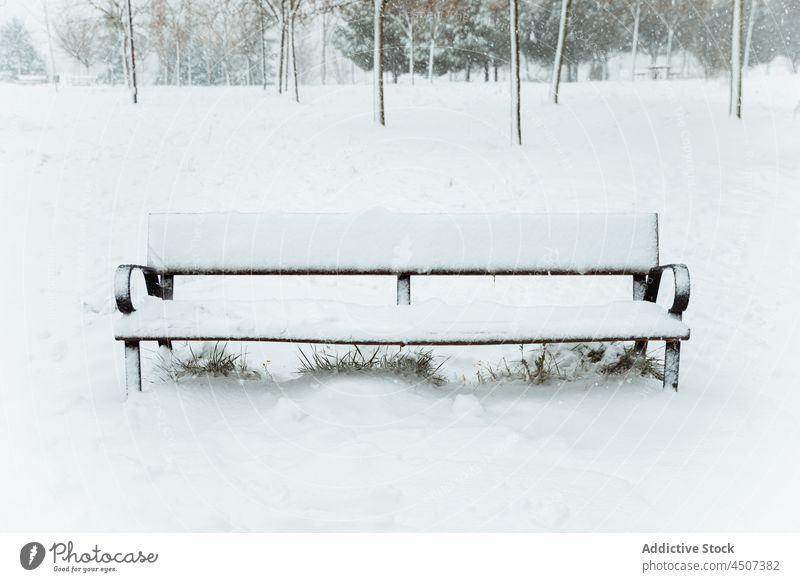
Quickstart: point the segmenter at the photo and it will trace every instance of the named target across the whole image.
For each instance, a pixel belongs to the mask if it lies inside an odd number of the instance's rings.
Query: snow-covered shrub
[[[542,346],[532,351],[529,357],[525,357],[522,346],[520,346],[521,358],[510,362],[504,357],[496,366],[480,361],[476,363],[476,376],[479,384],[498,382],[502,380],[509,381],[521,381],[536,384],[540,384],[552,378],[567,379],[560,367],[558,356],[550,350],[546,344],[542,344]]]
[[[496,366],[480,361],[476,364],[476,377],[479,384],[493,383],[503,381],[519,381],[534,384],[541,384],[549,380],[572,381],[595,374],[606,376],[618,376],[635,375],[663,380],[663,364],[660,359],[649,354],[638,354],[634,345],[626,345],[621,342],[551,346],[544,344],[532,350],[526,356],[523,346],[520,347],[520,359],[509,361],[504,357]]]
[[[199,377],[206,376],[219,377],[236,376],[240,378],[259,378],[261,374],[250,368],[247,362],[247,353],[243,351],[237,354],[229,353],[227,343],[214,342],[216,343],[203,344],[199,350],[195,351],[191,345],[187,345],[188,354],[184,356],[180,355],[177,350],[159,350],[155,360],[154,365],[159,371],[163,379],[176,381],[184,377]]]
[[[300,347],[300,366],[297,371],[302,375],[376,373],[388,373],[419,378],[436,385],[443,385],[448,380],[439,373],[446,359],[436,364],[437,358],[430,349],[418,349],[411,351],[406,351],[402,348],[378,347],[363,351],[357,345],[342,354],[330,348],[319,348],[314,346],[308,354]]]
[[[641,354],[637,352],[634,345],[625,345],[619,342],[615,342],[608,345],[600,361],[598,371],[602,374],[608,376],[623,376],[630,375],[655,378],[662,381],[664,377],[664,368],[662,360],[648,353]]]

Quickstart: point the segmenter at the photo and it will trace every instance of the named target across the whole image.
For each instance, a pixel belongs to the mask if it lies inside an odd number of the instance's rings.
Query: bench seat
[[[347,344],[437,345],[502,344],[628,340],[685,340],[689,338],[689,327],[658,304],[644,301],[621,301],[595,306],[511,306],[492,303],[475,303],[467,305],[450,305],[437,300],[422,301],[411,305],[368,306],[328,301],[167,301],[148,297],[130,314],[117,317],[114,328],[117,340],[228,340]]]

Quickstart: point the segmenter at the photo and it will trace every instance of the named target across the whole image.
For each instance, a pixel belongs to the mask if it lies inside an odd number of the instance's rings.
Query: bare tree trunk
[[[666,53],[666,66],[670,67],[671,65],[672,51],[674,35],[674,27],[670,26],[668,30],[668,35]],[[667,75],[669,75],[669,68],[667,70]]]
[[[286,41],[284,61],[284,70],[283,74],[284,84],[284,91],[288,93],[289,91],[290,79],[292,51],[291,50],[291,15],[286,20]]]
[[[384,5],[384,0],[374,0],[373,64],[373,79],[374,101],[373,106],[374,122],[385,127],[384,88],[383,74],[384,70],[383,47]]]
[[[435,42],[433,37],[431,37],[429,45],[428,71],[428,81],[433,84],[434,55],[435,53]]]
[[[283,90],[283,82],[285,54],[286,34],[285,18],[282,15],[280,24],[281,32],[278,73],[277,77],[278,89],[278,93],[281,94]]]
[[[134,42],[132,18],[131,0],[127,0],[127,20],[130,55],[130,76],[132,95],[132,100],[135,105],[138,101],[138,93],[136,75],[135,53]]]
[[[521,124],[521,99],[520,76],[519,58],[520,54],[519,45],[519,0],[510,0],[510,44],[511,52],[510,56],[511,102],[511,137],[512,143],[522,145]]]
[[[745,76],[748,71],[751,48],[754,25],[757,16],[758,0],[751,0],[751,6],[748,20],[747,31],[745,42],[743,61],[743,69]]]
[[[632,54],[631,75],[631,79],[635,81],[636,75],[636,64],[639,40],[639,29],[641,10],[641,0],[636,0],[634,16],[634,26],[632,42]]]
[[[293,12],[290,21],[290,45],[291,59],[292,75],[294,95],[295,101],[299,103],[299,99],[298,76],[294,34],[295,30],[295,12]]]
[[[323,11],[322,18],[322,34],[321,75],[321,84],[326,85],[327,69],[327,13]]]
[[[229,40],[229,29],[226,15],[223,24],[223,61],[225,77],[225,82],[226,86],[230,86],[231,82],[230,73]]]
[[[677,17],[675,16],[676,0],[671,0],[670,11],[669,17],[667,19],[667,25],[668,33],[666,53],[666,66],[671,67],[671,61],[675,28],[677,24]],[[670,68],[666,68],[667,79],[669,79]]]
[[[188,46],[187,57],[187,83],[189,87],[193,86],[193,52],[194,44],[191,35],[191,30],[190,35],[187,42]]]
[[[414,40],[413,33],[414,35],[413,22],[413,14],[407,14],[407,29],[409,45],[409,73],[412,86],[415,82],[414,75]]]
[[[181,61],[180,40],[176,38],[176,63],[175,82],[176,86],[180,87],[181,83]]]
[[[686,48],[683,48],[682,51],[681,74],[681,79],[686,78],[686,73],[688,62],[688,52]]]
[[[266,40],[265,36],[266,32],[265,17],[263,7],[260,11],[260,38],[261,44],[260,48],[262,81],[262,87],[266,92],[267,86],[267,72],[266,49]]]
[[[42,0],[42,3],[45,20],[46,29],[48,44],[48,48],[50,60],[52,81],[56,92],[58,92],[58,75],[56,69],[54,57],[52,38],[49,18],[47,2],[46,0]]]
[[[561,72],[563,61],[564,46],[566,37],[567,20],[569,8],[571,0],[562,0],[558,38],[557,43],[551,85],[551,97],[556,105],[558,102]]]
[[[434,64],[435,52],[435,42],[438,31],[438,13],[434,13],[432,17],[430,35],[429,51],[428,66],[428,79],[430,83],[433,83]]]
[[[742,57],[743,15],[743,0],[734,0],[731,48],[731,87],[730,114],[735,116],[741,119],[742,97]]]

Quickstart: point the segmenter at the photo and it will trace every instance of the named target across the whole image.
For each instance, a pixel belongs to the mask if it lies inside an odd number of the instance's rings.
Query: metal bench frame
[[[670,270],[674,279],[675,294],[668,314],[680,320],[688,305],[690,292],[690,278],[688,268],[682,264],[669,264],[652,268],[647,274],[596,271],[585,273],[569,272],[532,272],[528,270],[502,274],[523,275],[629,275],[633,277],[633,300],[656,302],[664,272]],[[194,270],[187,272],[167,273],[142,265],[125,264],[117,268],[114,282],[116,305],[121,314],[130,314],[135,310],[131,295],[131,279],[135,270],[143,275],[148,295],[171,301],[174,295],[174,275],[223,275],[227,273],[210,270]],[[397,305],[411,305],[411,273],[397,273],[381,271],[339,271],[333,268],[329,271],[297,272],[254,271],[249,274],[300,275],[397,275]],[[140,341],[125,339],[124,343],[126,387],[128,391],[142,389],[141,370]],[[663,386],[678,389],[680,354],[680,339],[666,339],[664,377]],[[422,274],[414,273],[422,276],[451,275],[492,274],[484,272],[477,273],[440,270]],[[640,339],[635,342],[635,349],[642,354],[647,350],[648,339]],[[166,338],[158,341],[159,345],[171,348],[171,342]],[[269,338],[252,338],[252,341],[277,341]],[[529,343],[542,343],[532,337]],[[232,338],[219,337],[212,339],[227,340]],[[463,342],[471,344],[481,344],[485,342]],[[616,338],[621,341],[631,338]]]

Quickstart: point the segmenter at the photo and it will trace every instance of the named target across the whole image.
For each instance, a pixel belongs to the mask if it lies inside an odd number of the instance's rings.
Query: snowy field
[[[728,119],[726,83],[694,81],[567,84],[558,108],[546,103],[546,86],[525,85],[523,107],[524,148],[510,148],[506,84],[387,86],[387,129],[373,127],[368,86],[303,88],[303,105],[249,88],[144,88],[136,108],[122,90],[0,86],[0,246],[5,274],[0,289],[3,328],[0,367],[0,530],[105,531],[441,531],[755,531],[796,530],[800,521],[800,383],[797,370],[800,147],[800,75],[747,79],[743,122]],[[266,362],[273,379],[164,382],[151,364],[156,346],[145,344],[144,391],[122,401],[122,346],[113,340],[112,270],[120,263],[145,261],[147,212],[162,210],[361,211],[374,207],[416,212],[615,211],[660,212],[661,263],[686,262],[692,273],[692,299],[685,316],[693,338],[683,345],[680,393],[664,391],[655,379],[587,380],[539,386],[477,384],[473,364],[516,355],[517,348],[441,348],[449,383],[438,387],[387,378],[297,378],[297,345],[245,345],[254,368]],[[414,281],[414,299],[493,300],[516,305],[591,303],[629,296],[630,280],[533,281],[466,277]],[[177,279],[176,297],[323,297],[370,305],[394,302],[394,280],[379,277],[350,279]]]

